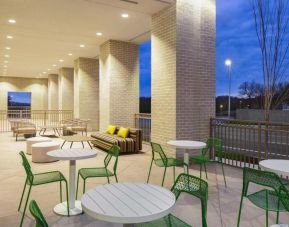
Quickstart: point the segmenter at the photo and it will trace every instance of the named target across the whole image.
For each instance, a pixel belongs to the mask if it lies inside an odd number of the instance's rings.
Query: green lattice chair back
[[[167,157],[164,152],[160,144],[159,144],[152,142],[151,141],[152,155],[152,159],[155,160],[156,156],[155,158],[156,153],[159,157],[160,156],[161,159],[165,167],[166,165],[167,167]]]
[[[289,211],[289,192],[282,182],[281,178],[276,174],[272,172],[265,171],[244,167],[243,172],[243,186],[242,195],[246,197],[248,193],[248,188],[250,183],[254,183],[255,184],[264,186],[273,189],[276,193],[281,199],[281,201],[287,211]]]
[[[44,217],[35,200],[33,200],[30,202],[29,209],[33,217],[35,218],[36,222],[36,227],[48,227],[48,225]]]
[[[104,160],[104,164],[106,168],[108,167],[112,158],[115,158],[115,161],[113,165],[113,170],[115,174],[116,172],[118,163],[118,159],[120,150],[120,147],[116,145],[113,145],[107,152],[107,154]]]
[[[207,227],[207,223],[206,219],[207,215],[207,211],[208,191],[208,186],[207,182],[197,177],[188,174],[182,173],[177,178],[171,190],[175,195],[177,200],[179,198],[180,194],[184,192],[189,194],[200,199],[201,200],[202,210],[202,219],[203,227]]]
[[[222,140],[217,138],[216,138],[211,137],[207,139],[206,143],[206,147],[202,149],[202,155],[205,156],[207,155],[209,150],[212,149],[214,149],[215,153],[219,153],[223,151],[222,148]]]
[[[22,159],[22,164],[25,170],[27,176],[27,180],[29,184],[32,184],[33,183],[33,179],[34,177],[32,172],[31,167],[26,157],[26,156],[22,150],[20,153],[19,153]]]

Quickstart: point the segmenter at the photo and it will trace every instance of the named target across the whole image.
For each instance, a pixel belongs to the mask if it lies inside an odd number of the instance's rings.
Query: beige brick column
[[[74,116],[77,118],[86,119],[90,119],[89,130],[94,130],[94,131],[99,129],[99,62],[97,59],[83,58],[79,58],[74,61]]]
[[[56,74],[49,74],[48,77],[48,109],[51,110],[57,110],[59,109],[59,105],[58,101],[59,97],[58,82],[58,75]]]
[[[74,69],[72,68],[60,68],[59,71],[59,79],[58,77],[59,83],[59,109],[64,110],[73,110],[74,102],[74,92],[73,94],[74,86],[73,82],[74,80]]]
[[[132,43],[114,40],[110,40],[100,45],[100,130],[105,130],[108,124],[113,124],[128,127],[134,127],[134,114],[139,112],[139,49],[138,45]]]
[[[205,140],[209,135],[209,119],[215,115],[215,51],[216,15],[215,0],[176,0],[175,4],[163,10],[152,16],[152,140],[165,145],[168,140],[176,139]]]

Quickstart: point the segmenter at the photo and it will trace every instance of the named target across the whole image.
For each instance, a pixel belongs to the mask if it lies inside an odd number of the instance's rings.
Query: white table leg
[[[76,177],[75,179],[76,171],[76,161],[74,160],[70,160],[69,165],[69,213],[71,216],[81,214],[82,212],[81,201],[75,201],[75,183]],[[67,215],[67,202],[64,202],[59,204],[54,207],[54,212],[61,215]]]
[[[188,166],[189,164],[189,154],[187,149],[185,149],[184,158],[184,164],[185,162]],[[188,169],[187,171],[187,167],[184,167],[185,172],[187,173]]]

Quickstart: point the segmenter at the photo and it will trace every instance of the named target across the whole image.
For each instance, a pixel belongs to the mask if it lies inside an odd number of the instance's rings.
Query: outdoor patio
[[[0,192],[1,196],[0,200],[1,204],[0,211],[0,226],[18,226],[21,218],[21,216],[17,209],[25,179],[25,173],[18,153],[22,150],[25,151],[26,147],[25,139],[16,143],[12,133],[2,133],[0,139],[1,154],[0,165],[0,179],[1,183]],[[228,186],[226,190],[224,184],[220,165],[210,165],[208,169],[209,198],[208,203],[208,217],[207,215],[208,226],[218,226],[229,227],[236,226],[240,197],[242,186],[242,169],[225,165],[225,170]],[[43,186],[38,186],[32,189],[31,199],[35,199],[38,203],[48,221],[50,226],[118,226],[121,224],[116,224],[100,221],[96,221],[85,214],[68,218],[56,215],[53,211],[53,207],[58,203],[59,197],[57,183]],[[150,148],[148,144],[144,144],[143,152],[139,154],[125,155],[121,155],[119,160],[118,173],[119,182],[146,182],[151,156]],[[197,200],[192,200],[191,197],[183,196],[178,200],[174,213],[179,217],[188,223],[194,226],[201,226],[200,202]],[[241,227],[263,227],[265,222],[265,212],[245,200],[241,221]],[[37,164],[30,162],[34,172],[57,170],[61,171],[68,178],[68,161],[59,161],[54,163],[42,164]],[[77,169],[84,167],[88,167],[101,166],[106,154],[99,150],[96,158],[79,161],[77,163]],[[150,183],[161,185],[162,168],[153,167]],[[106,184],[106,179],[98,178],[100,179],[92,179],[87,182],[87,190],[97,185]],[[172,170],[168,169],[165,185],[166,188],[171,188],[173,181],[173,177]],[[35,223],[28,211],[25,219],[24,226],[34,226]],[[199,168],[191,165],[190,174],[197,176],[199,175]],[[289,216],[288,214],[280,214],[280,223],[287,223]],[[270,224],[274,224],[276,216],[275,212],[269,214]],[[184,170],[177,168],[177,173],[181,173]]]

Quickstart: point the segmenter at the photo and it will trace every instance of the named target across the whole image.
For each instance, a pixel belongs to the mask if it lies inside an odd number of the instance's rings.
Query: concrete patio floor
[[[19,226],[21,214],[17,212],[18,205],[25,180],[25,173],[18,154],[21,150],[26,151],[26,145],[25,140],[16,142],[11,133],[0,133],[0,140],[0,209],[0,227],[6,227]],[[240,195],[242,188],[242,169],[225,166],[228,188],[226,189],[224,185],[221,169],[219,165],[210,165],[208,169],[209,198],[208,205],[208,227],[231,227],[236,226],[237,215],[239,207]],[[57,215],[53,213],[53,208],[59,201],[59,188],[57,183],[34,187],[31,194],[31,198],[35,199],[38,203],[48,221],[49,226],[62,227],[68,226],[75,227],[82,226],[89,227],[122,226],[119,224],[109,223],[95,220],[84,214],[68,218]],[[145,145],[142,153],[130,155],[121,155],[119,160],[118,173],[119,182],[145,182],[147,177],[151,156],[150,146]],[[187,195],[182,195],[178,201],[174,214],[193,226],[197,227],[201,226],[201,219],[200,204],[197,199],[193,199]],[[251,204],[245,199],[242,213],[241,224],[242,227],[261,227],[265,226],[265,212]],[[61,171],[68,178],[68,161],[59,161],[54,163],[44,164],[39,164],[31,163],[34,173],[39,172],[55,170]],[[97,157],[92,159],[77,161],[77,168],[99,166],[103,165],[103,160],[105,156],[105,152],[99,151]],[[161,185],[162,168],[153,167],[150,183]],[[87,181],[87,190],[97,185],[106,183],[106,179],[92,179]],[[170,188],[173,182],[173,178],[172,169],[168,169],[165,183],[165,187]],[[35,224],[28,210],[28,215],[25,219],[24,226],[34,226]],[[289,219],[289,215],[283,212],[280,216],[280,223],[288,223]],[[190,174],[198,176],[199,174],[197,166],[191,166]],[[270,213],[270,225],[275,223],[276,213]],[[181,173],[183,168],[177,168],[177,173]],[[75,147],[81,147],[81,144],[75,145]],[[256,187],[249,190],[256,190]],[[28,157],[31,162],[31,156]]]

